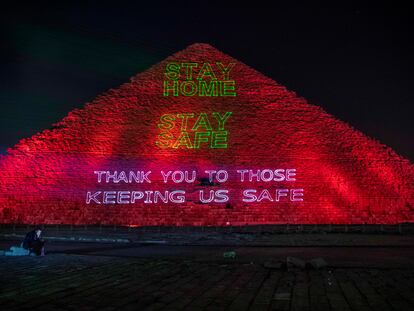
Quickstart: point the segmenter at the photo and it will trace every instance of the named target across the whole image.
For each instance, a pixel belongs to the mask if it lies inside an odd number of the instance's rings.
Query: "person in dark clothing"
[[[33,253],[37,255],[37,256],[42,255],[43,257],[44,253],[44,246],[45,242],[41,236],[42,232],[40,228],[37,228],[27,233],[22,244],[23,248],[27,249],[31,252],[29,254]]]

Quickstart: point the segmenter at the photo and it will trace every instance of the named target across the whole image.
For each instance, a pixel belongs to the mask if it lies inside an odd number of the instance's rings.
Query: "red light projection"
[[[150,225],[208,225],[356,223],[387,223],[414,222],[414,166],[390,149],[340,121],[253,69],[205,44],[195,44],[132,78],[130,82],[104,93],[83,108],[72,111],[52,129],[22,140],[0,159],[0,223],[88,224],[111,224],[135,226]],[[192,79],[184,83],[187,74],[176,75],[165,87],[166,67],[172,72],[188,73],[189,65],[193,70]],[[214,77],[226,85],[226,91],[215,92]],[[168,91],[176,82],[181,87],[175,97],[174,90]],[[169,64],[188,64],[174,69]],[[195,93],[190,81],[199,88]],[[211,72],[204,64],[211,64]]]

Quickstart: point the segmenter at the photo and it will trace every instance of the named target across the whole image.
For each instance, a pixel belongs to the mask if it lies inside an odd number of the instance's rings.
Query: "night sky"
[[[23,139],[51,126],[73,109],[81,107],[101,93],[128,81],[130,77],[195,42],[208,43],[270,77],[291,90],[368,135],[390,146],[398,153],[414,162],[413,136],[414,132],[413,115],[414,110],[413,59],[412,10],[396,3],[364,5],[332,1],[316,4],[313,0],[301,5],[292,1],[274,2],[272,8],[255,0],[249,4],[226,4],[222,1],[193,1],[179,3],[174,1],[146,1],[102,3],[102,1],[84,1],[80,4],[62,4],[58,1],[49,3],[45,2],[8,7],[2,4],[0,16],[1,29],[0,70],[0,153],[5,154],[7,149]]]

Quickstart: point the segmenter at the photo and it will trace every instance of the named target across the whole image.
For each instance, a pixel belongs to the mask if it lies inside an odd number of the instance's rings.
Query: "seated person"
[[[33,253],[37,255],[38,256],[40,255],[44,256],[44,246],[45,242],[42,238],[41,236],[41,232],[42,232],[40,228],[37,228],[27,233],[22,244],[23,248],[30,250],[29,254]]]

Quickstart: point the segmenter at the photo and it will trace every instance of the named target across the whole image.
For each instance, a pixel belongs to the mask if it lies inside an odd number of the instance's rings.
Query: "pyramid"
[[[413,165],[388,147],[368,137],[265,76],[207,44],[193,44],[134,77],[130,81],[97,97],[80,109],[75,109],[53,127],[21,141],[0,158],[0,223],[55,224],[110,224],[135,226],[168,225],[179,226],[267,224],[390,224],[414,221],[414,182]]]

